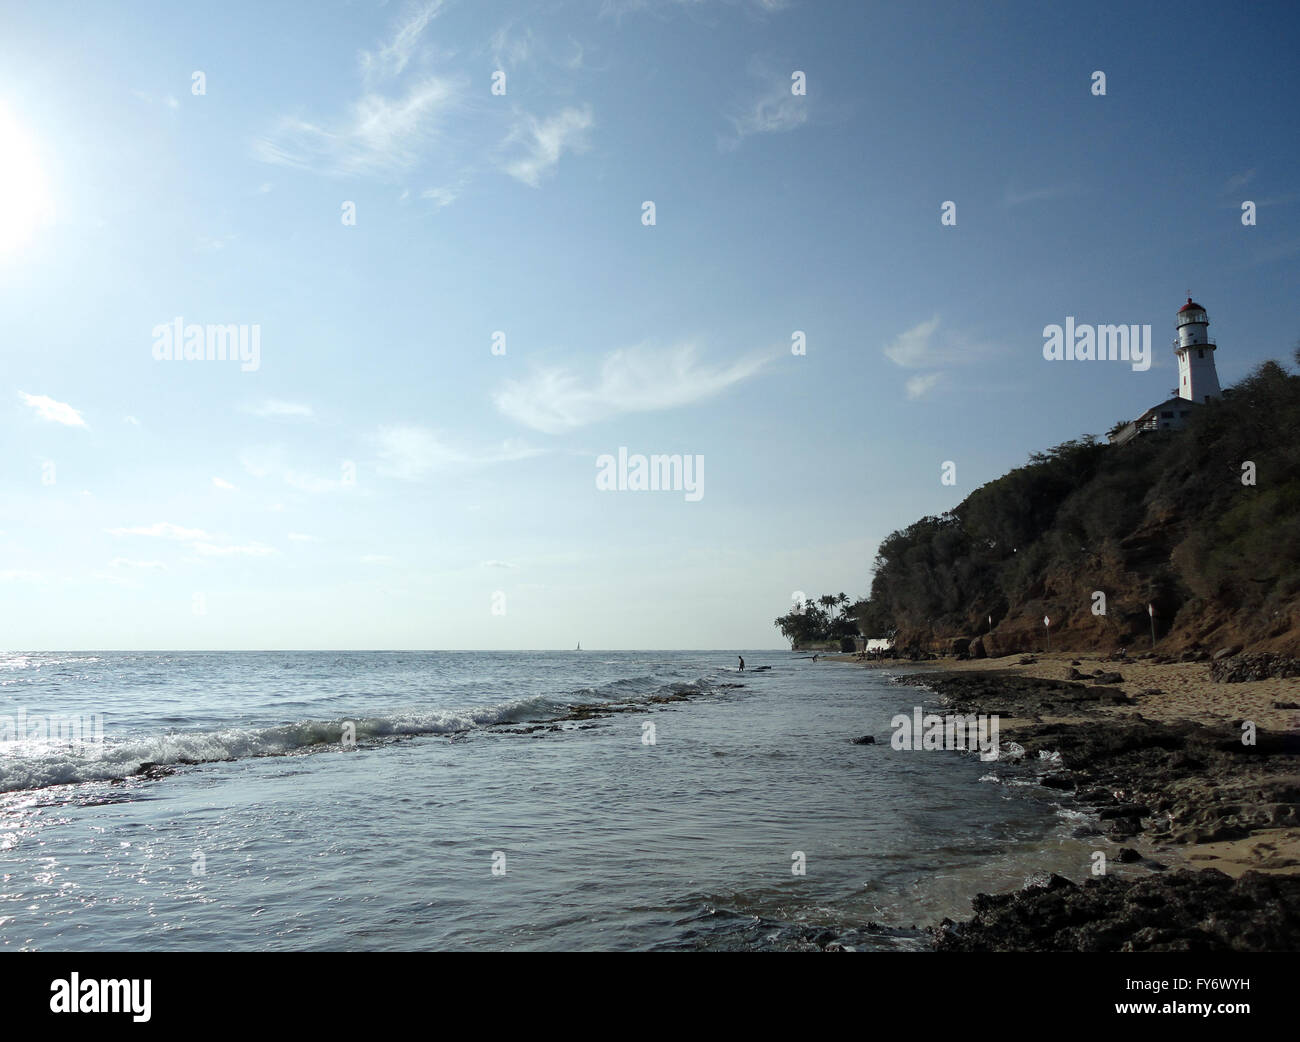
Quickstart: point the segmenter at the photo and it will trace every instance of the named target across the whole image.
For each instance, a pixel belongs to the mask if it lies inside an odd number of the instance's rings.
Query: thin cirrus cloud
[[[1031,203],[1048,201],[1066,198],[1079,194],[1080,190],[1078,184],[1067,184],[1051,185],[1025,190],[1009,187],[1004,191],[1003,203],[1004,207],[1011,208]]]
[[[1223,191],[1226,193],[1230,193],[1238,191],[1247,186],[1255,178],[1256,170],[1252,168],[1230,176],[1225,183]]]
[[[272,478],[281,480],[291,488],[308,493],[324,493],[355,489],[355,483],[344,479],[342,471],[335,477],[324,477],[300,470],[288,463],[284,449],[278,445],[247,447],[239,453],[239,462],[246,473],[255,478],[262,479]]]
[[[809,97],[792,93],[792,70],[779,70],[768,60],[755,58],[750,63],[750,74],[760,79],[764,84],[762,88],[724,114],[731,126],[731,134],[720,136],[718,143],[723,151],[735,150],[747,138],[760,134],[784,133],[792,131],[807,123],[809,116]]]
[[[226,557],[239,556],[250,556],[259,557],[272,555],[277,552],[273,548],[257,542],[243,545],[227,544],[216,544],[205,542],[198,542],[193,545],[193,549],[200,554],[206,556]]]
[[[304,404],[275,399],[268,399],[243,410],[259,417],[313,417],[313,411],[311,406]]]
[[[582,152],[588,147],[587,133],[594,123],[590,107],[567,107],[544,121],[527,115],[518,122],[507,139],[507,144],[523,141],[524,152],[504,164],[505,171],[511,176],[532,187],[539,187],[543,178],[554,171],[565,152]]]
[[[484,449],[465,449],[448,444],[433,430],[415,424],[384,426],[375,436],[378,457],[377,472],[384,476],[407,480],[417,480],[435,473],[458,468],[473,468],[524,459],[539,455],[542,451],[510,439],[497,446]]]
[[[683,406],[710,398],[758,374],[770,359],[764,355],[753,355],[723,365],[707,366],[698,362],[693,345],[686,344],[667,350],[654,350],[644,347],[619,349],[606,356],[596,377],[588,380],[568,369],[538,367],[525,379],[509,382],[493,396],[497,410],[519,423],[548,434],[561,433],[620,414],[655,411]]]
[[[397,24],[390,39],[373,51],[361,51],[358,64],[366,88],[339,116],[320,122],[285,116],[272,132],[254,142],[254,156],[265,162],[340,176],[397,176],[413,167],[436,140],[441,124],[464,96],[463,86],[448,78],[424,74],[415,78],[404,76],[427,28],[443,7],[442,0],[432,0],[410,9]]]
[[[19,395],[27,405],[33,409],[40,418],[46,421],[74,427],[89,428],[78,410],[67,403],[61,402],[44,395],[34,395],[20,391]]]
[[[320,124],[296,118],[285,118],[271,134],[256,141],[254,155],[265,162],[342,176],[366,175],[395,176],[411,169],[437,138],[438,127],[463,94],[450,79],[429,76],[418,81],[399,96],[387,96],[371,90],[351,103],[345,116],[332,123]]]
[[[205,557],[266,556],[277,552],[273,548],[257,542],[241,545],[222,541],[223,537],[216,536],[200,529],[188,528],[169,522],[157,522],[151,525],[108,529],[109,534],[116,536],[135,536],[164,539],[189,544],[192,550]],[[132,565],[138,567],[163,567],[155,562],[134,562],[124,558],[114,558],[113,567]]]
[[[360,65],[363,73],[369,77],[390,77],[400,75],[406,68],[419,43],[425,28],[438,16],[445,5],[444,0],[431,0],[408,10],[407,14],[396,26],[392,39],[374,51],[362,51],[360,57]]]
[[[116,536],[124,536],[128,535],[184,541],[210,541],[215,538],[204,530],[188,528],[168,522],[157,522],[149,526],[123,527],[108,529],[109,534]]]

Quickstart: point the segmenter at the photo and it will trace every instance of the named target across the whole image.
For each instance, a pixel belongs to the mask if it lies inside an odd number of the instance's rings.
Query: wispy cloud
[[[947,359],[936,348],[933,342],[935,333],[940,323],[940,316],[936,315],[929,320],[920,323],[896,337],[894,341],[884,349],[884,354],[895,364],[905,368],[915,368],[945,363]]]
[[[301,470],[287,461],[284,449],[279,445],[264,445],[244,448],[239,455],[239,461],[245,472],[258,479],[275,478],[300,491],[311,493],[335,492],[355,488],[353,483],[344,481],[342,468],[335,477],[324,477]]]
[[[154,561],[144,561],[131,559],[123,557],[115,557],[109,562],[109,567],[116,568],[156,570],[166,570],[166,566],[162,562]]]
[[[115,536],[130,535],[183,541],[212,540],[213,536],[203,530],[187,528],[168,522],[158,522],[147,526],[110,528],[106,531]]]
[[[481,563],[481,567],[504,569],[515,569],[517,566],[511,562],[498,560],[489,560]]]
[[[352,486],[341,477],[324,477],[290,469],[283,472],[283,480],[291,487],[301,491],[315,494],[341,491]]]
[[[731,125],[731,132],[719,138],[719,147],[726,151],[738,148],[744,139],[757,134],[786,133],[804,125],[809,119],[809,97],[792,93],[792,69],[778,70],[769,62],[756,60],[750,62],[750,74],[762,80],[762,86],[747,98],[734,104],[724,115]]]
[[[396,25],[392,37],[373,51],[361,51],[358,68],[367,87],[340,115],[320,122],[295,116],[283,118],[271,133],[254,141],[254,155],[265,162],[343,176],[369,175],[391,178],[411,168],[435,141],[442,121],[458,103],[464,93],[451,79],[432,75],[406,76],[404,83],[390,82],[404,76],[427,27],[444,6],[442,0],[430,0],[409,8]]]
[[[20,391],[19,395],[29,407],[33,408],[41,419],[69,426],[87,428],[88,426],[78,410],[66,403],[57,401],[45,395],[33,395]]]
[[[445,186],[431,187],[422,191],[419,197],[431,200],[439,210],[452,204],[458,197],[464,186],[464,182],[451,186]]]
[[[234,233],[217,236],[201,236],[197,239],[195,248],[198,252],[207,253],[219,252],[236,239]]]
[[[593,118],[589,107],[567,107],[545,120],[540,121],[530,116],[523,117],[512,130],[506,144],[523,141],[525,153],[505,163],[504,169],[513,177],[533,187],[538,187],[543,177],[555,169],[565,151],[582,152],[587,146],[586,134],[593,124]]]
[[[694,345],[686,344],[667,350],[654,350],[644,347],[620,349],[606,356],[596,377],[587,379],[567,369],[539,367],[522,380],[508,382],[493,398],[499,411],[520,423],[547,433],[559,433],[620,414],[674,408],[710,398],[757,374],[769,360],[769,356],[753,355],[723,365],[709,366],[697,362]]]
[[[506,69],[519,65],[527,61],[532,53],[534,45],[534,34],[530,28],[525,28],[519,31],[513,31],[513,24],[508,23],[497,30],[492,36],[491,45],[493,60],[497,68]]]
[[[224,490],[236,490],[236,486],[229,482],[217,476],[213,476],[211,480],[214,487]]]
[[[313,408],[309,405],[274,399],[268,399],[243,410],[259,417],[313,417]]]
[[[1047,186],[1024,190],[1008,186],[1004,193],[1003,202],[1004,207],[1011,208],[1029,203],[1047,201],[1069,197],[1077,194],[1080,190],[1079,185],[1071,183]]]
[[[1233,193],[1238,191],[1247,186],[1255,178],[1256,170],[1254,168],[1230,176],[1226,182],[1223,189],[1223,193]]]
[[[417,480],[437,472],[459,467],[476,467],[519,460],[539,455],[542,451],[510,439],[497,446],[485,449],[466,449],[454,446],[443,440],[436,431],[417,425],[393,425],[381,429],[376,436],[379,462],[376,469],[381,475],[407,480]]]
[[[295,118],[284,119],[272,134],[257,141],[253,152],[262,161],[336,175],[393,176],[409,170],[434,141],[442,119],[462,96],[451,80],[432,76],[420,80],[395,98],[369,91],[351,104],[345,116],[333,123],[321,124]]]
[[[910,376],[903,385],[908,400],[918,400],[944,384],[946,373],[939,367],[958,366],[987,358],[990,353],[989,347],[973,340],[960,331],[943,328],[940,317],[937,313],[931,319],[921,322],[897,336],[892,342],[883,348],[883,354],[893,363],[903,369],[928,369],[933,371]]]
[[[941,372],[933,372],[912,376],[905,381],[905,390],[908,400],[917,400],[922,398],[937,386],[944,378],[945,374]]]
[[[611,17],[620,18],[625,15],[641,12],[658,12],[673,9],[694,9],[707,7],[711,0],[602,0],[600,12],[600,17]],[[760,12],[771,13],[784,10],[791,6],[791,0],[721,0],[729,6],[746,6]]]
[[[205,542],[194,543],[193,550],[205,556],[252,556],[259,557],[272,555],[277,552],[273,548],[260,543],[253,543],[244,545],[226,544],[216,544]]]
[[[360,64],[363,73],[371,77],[390,77],[399,75],[405,70],[413,55],[427,26],[438,16],[445,5],[444,0],[427,0],[427,2],[408,7],[404,15],[395,26],[392,38],[374,51],[361,51]]]

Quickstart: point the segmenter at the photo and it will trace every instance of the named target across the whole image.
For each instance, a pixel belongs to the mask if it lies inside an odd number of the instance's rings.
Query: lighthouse
[[[1216,343],[1206,335],[1209,322],[1205,309],[1188,297],[1187,302],[1178,312],[1176,326],[1178,335],[1174,341],[1174,350],[1178,358],[1179,374],[1178,397],[1192,402],[1203,403],[1222,396],[1214,358]]]
[[[1179,309],[1176,321],[1177,336],[1173,343],[1179,369],[1179,385],[1174,396],[1148,409],[1134,420],[1117,424],[1107,433],[1110,444],[1125,444],[1140,435],[1157,431],[1182,429],[1186,424],[1193,404],[1203,404],[1222,397],[1214,356],[1216,344],[1207,334],[1209,319],[1204,308],[1189,297],[1185,305]]]

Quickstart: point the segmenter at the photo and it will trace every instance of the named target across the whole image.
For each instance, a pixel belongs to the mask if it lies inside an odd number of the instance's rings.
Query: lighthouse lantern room
[[[1216,344],[1207,334],[1209,321],[1205,309],[1188,297],[1187,302],[1178,312],[1176,327],[1178,335],[1174,342],[1174,349],[1178,359],[1179,373],[1178,397],[1190,401],[1202,403],[1222,396],[1214,358]]]

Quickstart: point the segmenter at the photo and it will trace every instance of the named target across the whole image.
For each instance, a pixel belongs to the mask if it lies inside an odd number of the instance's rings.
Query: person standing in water
[[[739,660],[739,671],[744,671],[745,668],[743,656],[738,656]]]

